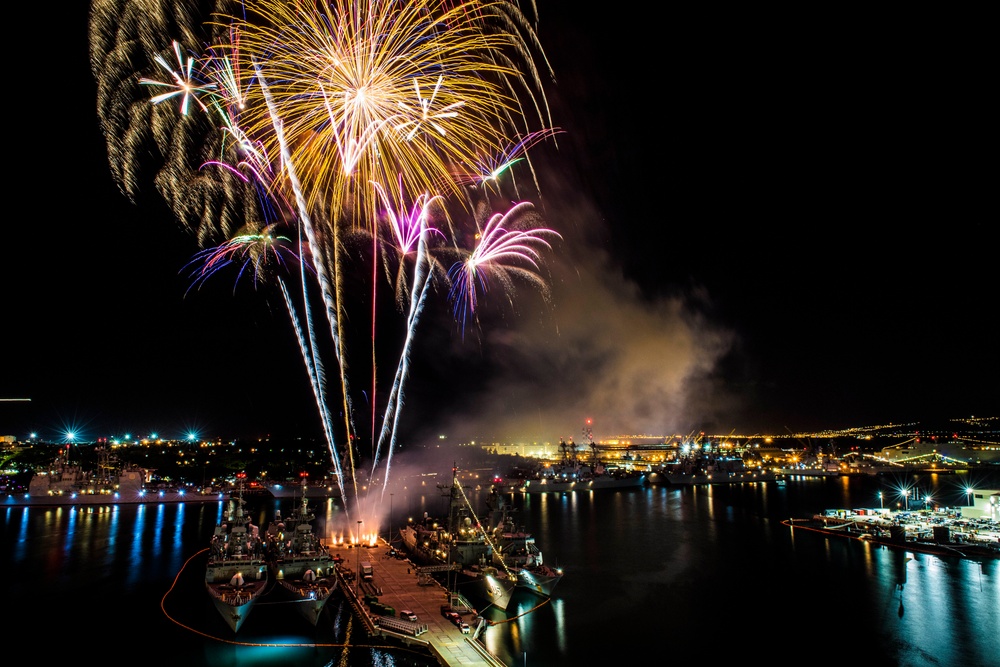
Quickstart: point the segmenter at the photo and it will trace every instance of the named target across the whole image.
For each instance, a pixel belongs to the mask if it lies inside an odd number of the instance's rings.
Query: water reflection
[[[147,510],[146,506],[142,506],[137,509],[132,532],[132,547],[130,551],[128,565],[128,574],[126,582],[129,587],[135,586],[139,581],[142,575],[142,571],[145,564],[144,560],[143,545],[141,537],[145,534],[145,530]]]
[[[655,486],[625,491],[552,494],[510,497],[518,521],[534,533],[548,563],[564,567],[567,573],[549,603],[527,593],[517,593],[508,612],[484,608],[483,615],[498,623],[486,630],[482,642],[509,666],[621,663],[623,641],[631,646],[700,647],[710,650],[713,661],[746,659],[747,647],[714,640],[724,630],[781,632],[783,653],[800,656],[816,649],[816,629],[853,628],[851,651],[880,664],[995,666],[995,637],[1000,636],[1000,572],[996,561],[979,562],[913,553],[788,529],[781,521],[835,507],[878,506],[879,479],[790,479],[784,488],[767,483],[704,487]],[[10,573],[10,596],[27,604],[20,615],[35,619],[51,612],[50,603],[33,594],[41,581],[45,593],[93,600],[92,590],[109,591],[83,615],[132,634],[155,632],[178,641],[162,650],[164,661],[195,666],[223,664],[325,666],[332,658],[337,665],[392,664],[393,655],[374,649],[341,662],[341,649],[239,651],[166,626],[158,603],[188,559],[204,548],[227,503],[214,502],[82,508],[5,508],[2,565]],[[302,629],[275,607],[255,610],[260,636],[309,642],[358,632],[349,607],[341,601],[326,614],[321,629]],[[423,493],[397,494],[389,526],[399,527],[416,511],[442,516],[448,502],[434,486]],[[200,622],[217,622],[197,571],[176,606]],[[315,499],[316,530],[328,539],[346,519],[334,501]],[[287,514],[293,501],[259,501],[251,514],[262,523],[278,508]],[[97,630],[77,617],[66,640],[81,642]],[[486,495],[474,492],[471,499],[483,507]],[[953,480],[938,479],[936,485],[946,488]]]

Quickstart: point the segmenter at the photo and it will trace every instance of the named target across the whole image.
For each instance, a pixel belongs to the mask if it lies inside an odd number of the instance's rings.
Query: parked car
[[[408,621],[415,622],[419,619],[416,614],[410,610],[405,609],[400,611],[400,618]]]
[[[458,625],[458,626],[463,634],[469,634],[470,632],[470,627],[468,623],[463,621],[460,621]]]

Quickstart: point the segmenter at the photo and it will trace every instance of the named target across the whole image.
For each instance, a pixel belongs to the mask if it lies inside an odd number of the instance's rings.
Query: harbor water
[[[548,563],[567,572],[549,601],[518,591],[507,611],[480,609],[492,623],[479,640],[509,667],[622,662],[700,656],[713,662],[756,659],[801,661],[833,655],[883,666],[1000,667],[1000,561],[926,555],[788,528],[782,520],[808,517],[829,508],[877,507],[902,502],[892,495],[894,479],[863,477],[791,478],[784,487],[772,482],[702,486],[651,485],[629,490],[510,496],[519,522],[534,533]],[[2,562],[8,577],[8,638],[26,638],[55,660],[62,649],[73,655],[103,655],[102,664],[137,660],[147,665],[353,667],[438,664],[419,650],[380,647],[381,640],[368,638],[341,595],[330,601],[317,628],[308,627],[291,609],[264,599],[255,607],[239,635],[229,634],[203,589],[204,549],[225,505],[214,502],[194,503],[3,508]],[[397,528],[412,515],[443,515],[447,502],[437,489],[395,493],[392,522]],[[963,506],[968,482],[996,489],[996,480],[971,480],[965,475],[935,475],[914,480],[938,503]],[[335,532],[344,512],[332,500],[315,499],[316,529],[322,536]],[[254,522],[266,527],[276,508],[287,514],[292,500],[254,499],[249,506]],[[472,502],[485,502],[486,489],[469,491]]]

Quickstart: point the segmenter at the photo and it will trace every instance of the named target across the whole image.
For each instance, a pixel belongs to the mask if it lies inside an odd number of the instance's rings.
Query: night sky
[[[546,90],[561,135],[537,154],[545,224],[564,236],[545,259],[553,294],[545,301],[527,286],[463,336],[445,304],[432,306],[422,323],[404,409],[405,442],[425,442],[444,434],[450,442],[580,439],[584,419],[593,419],[594,434],[783,433],[998,414],[996,210],[988,170],[995,153],[987,102],[992,60],[976,17],[789,14],[582,13],[541,0],[538,31],[557,78]],[[205,437],[319,437],[321,425],[292,332],[276,293],[223,279],[189,294],[186,266],[199,247],[154,198],[134,206],[113,183],[95,108],[95,85],[88,63],[86,8],[70,2],[44,29],[50,55],[20,63],[38,86],[13,88],[8,121],[9,158],[8,213],[2,249],[4,361],[0,386],[0,401],[0,435],[55,437],[69,427],[89,438],[134,433],[179,437],[192,428]]]

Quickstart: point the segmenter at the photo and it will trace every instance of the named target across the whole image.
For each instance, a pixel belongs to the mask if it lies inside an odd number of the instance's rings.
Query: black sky
[[[462,339],[453,323],[430,319],[417,349],[406,409],[409,438],[540,440],[579,436],[584,419],[594,419],[595,434],[716,432],[781,433],[998,413],[996,210],[990,173],[996,142],[988,91],[994,77],[982,23],[973,16],[930,15],[702,13],[580,12],[542,1],[539,34],[558,77],[548,92],[560,134],[558,151],[545,148],[542,199],[548,225],[564,235],[551,260],[553,297],[547,304],[528,294],[476,336]],[[274,297],[224,282],[188,296],[184,266],[198,248],[159,206],[130,204],[112,181],[95,110],[95,87],[88,63],[86,10],[70,6],[48,28],[59,50],[32,69],[52,73],[7,116],[14,168],[2,254],[4,367],[0,375],[0,398],[31,398],[31,403],[0,401],[0,435],[55,437],[71,425],[90,436],[157,431],[174,438],[189,428],[220,437],[319,436],[319,422],[291,331]]]

